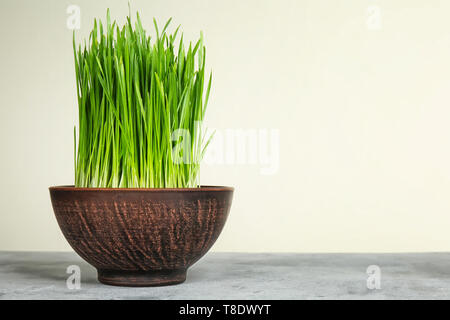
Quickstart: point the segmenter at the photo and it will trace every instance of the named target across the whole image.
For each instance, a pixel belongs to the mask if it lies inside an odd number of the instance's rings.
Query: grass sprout
[[[122,28],[112,21],[108,9],[106,23],[96,19],[88,42],[77,47],[73,39],[79,117],[77,142],[76,128],[74,128],[75,150],[75,187],[110,188],[190,188],[199,186],[200,161],[209,142],[203,134],[199,122],[203,121],[210,91],[212,74],[205,81],[205,50],[202,33],[197,42],[186,49],[183,42],[183,35],[177,40],[178,28],[170,35],[167,31],[171,18],[160,31],[154,19],[156,38],[147,36],[138,13],[133,27],[130,16]],[[189,137],[174,138],[174,134],[178,129],[188,133]],[[184,161],[176,161],[181,156]]]

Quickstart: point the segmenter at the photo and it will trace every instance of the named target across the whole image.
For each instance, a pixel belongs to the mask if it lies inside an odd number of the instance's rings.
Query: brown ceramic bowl
[[[53,208],[59,225],[65,237],[74,250],[85,260],[98,270],[98,280],[104,284],[124,286],[150,286],[175,284],[185,281],[187,269],[204,255],[216,241],[226,221],[230,208],[234,189],[229,187],[203,186],[199,188],[171,189],[76,188],[72,186],[49,187]]]

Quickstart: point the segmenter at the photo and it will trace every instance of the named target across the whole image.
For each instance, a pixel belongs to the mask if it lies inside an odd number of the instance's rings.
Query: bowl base
[[[116,286],[137,287],[162,286],[178,284],[184,282],[186,279],[186,270],[165,270],[143,271],[113,270],[104,270],[98,269],[98,281],[104,284]]]

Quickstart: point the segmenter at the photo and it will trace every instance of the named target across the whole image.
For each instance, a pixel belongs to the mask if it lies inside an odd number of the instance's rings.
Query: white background
[[[205,35],[208,67],[213,69],[214,81],[206,122],[209,127],[250,129],[271,128],[280,130],[280,166],[277,175],[261,176],[259,165],[219,166],[203,166],[202,184],[227,185],[236,187],[234,202],[228,222],[213,250],[219,251],[366,252],[424,251],[450,251],[450,130],[448,125],[450,117],[450,2],[434,0],[349,0],[343,1],[307,0],[197,0],[191,1],[153,0],[149,1],[132,1],[132,11],[139,10],[146,29],[152,30],[152,18],[156,17],[162,25],[170,16],[174,18],[172,27],[181,23],[186,39],[196,39],[202,29]],[[48,190],[49,185],[73,184],[73,129],[77,114],[71,31],[66,28],[67,8],[71,3],[81,7],[80,39],[89,33],[94,17],[105,18],[107,6],[111,8],[111,15],[122,24],[128,12],[128,1],[22,1],[2,0],[0,7],[0,198],[0,250],[69,250],[53,215]],[[381,12],[379,28],[373,28],[367,9],[375,4]]]

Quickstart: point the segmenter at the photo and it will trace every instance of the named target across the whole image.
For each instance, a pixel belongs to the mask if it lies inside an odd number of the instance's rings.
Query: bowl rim
[[[85,191],[89,192],[104,191],[111,192],[115,191],[126,192],[202,192],[206,191],[211,192],[211,191],[216,192],[234,191],[234,187],[222,186],[206,186],[202,185],[196,188],[100,188],[80,187],[76,187],[73,185],[62,185],[60,186],[50,186],[49,189],[51,191]]]

